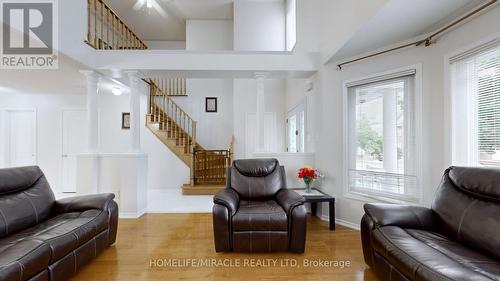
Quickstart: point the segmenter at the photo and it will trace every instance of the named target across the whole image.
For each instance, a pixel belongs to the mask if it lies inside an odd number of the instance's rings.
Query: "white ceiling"
[[[149,41],[185,41],[185,32],[186,28],[185,23],[186,19],[233,19],[233,4],[234,0],[156,0],[161,7],[168,13],[167,19],[153,9],[148,9],[145,5],[139,10],[132,9],[138,0],[104,0],[120,17],[142,40]]]
[[[333,57],[331,61],[337,61],[379,49],[383,47],[388,46],[434,31],[438,28],[478,5],[486,1],[483,0],[389,0],[382,8],[382,9],[348,40]]]

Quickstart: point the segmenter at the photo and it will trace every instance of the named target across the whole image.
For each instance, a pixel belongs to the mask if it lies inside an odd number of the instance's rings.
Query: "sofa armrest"
[[[58,214],[70,212],[76,212],[88,210],[90,209],[107,210],[113,200],[115,195],[111,193],[106,193],[104,194],[86,195],[82,196],[72,197],[61,199],[56,201],[53,209],[54,213]]]
[[[431,209],[423,207],[389,204],[365,204],[364,209],[366,214],[373,222],[375,228],[386,226],[398,226],[403,228],[424,229],[430,229],[434,228],[435,219],[433,211]]]
[[[225,188],[219,192],[214,196],[213,201],[216,204],[222,205],[228,208],[229,211],[231,216],[235,214],[238,209],[239,205],[239,196],[237,192],[234,189],[230,188]]]
[[[287,214],[290,214],[294,207],[304,204],[305,200],[303,196],[300,195],[294,191],[289,189],[282,189],[277,193],[276,198],[276,202],[284,209]]]

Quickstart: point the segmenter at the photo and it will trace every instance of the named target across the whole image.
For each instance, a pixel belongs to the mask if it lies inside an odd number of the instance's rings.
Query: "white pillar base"
[[[138,218],[147,212],[147,184],[148,158],[147,154],[141,153],[126,153],[108,154],[102,153],[100,154],[81,154],[77,156],[77,195],[83,195],[101,193],[113,193],[116,195],[115,200],[119,206],[120,218]],[[99,170],[100,178],[97,179],[93,178],[93,169],[97,160]],[[96,182],[96,186],[92,185]]]

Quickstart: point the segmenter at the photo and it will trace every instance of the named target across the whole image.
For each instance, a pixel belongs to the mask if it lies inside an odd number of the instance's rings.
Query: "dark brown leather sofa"
[[[86,263],[95,257],[101,251],[115,242],[117,232],[118,216],[118,207],[112,194],[93,195],[69,198],[56,201],[47,181],[39,166],[0,169],[0,281],[18,281],[29,280],[34,281],[57,280],[66,280]]]
[[[361,222],[362,240],[365,261],[377,274],[383,280],[487,280],[500,280],[500,169],[490,168],[478,168],[450,167],[445,172],[431,208],[382,204],[366,204],[364,208],[366,213]]]
[[[227,187],[214,196],[213,221],[215,248],[217,252],[263,252],[290,251],[300,253],[304,252],[305,245],[307,220],[303,197],[291,190],[287,190],[284,167],[279,165],[278,159],[248,159],[246,160],[235,160],[228,172]]]

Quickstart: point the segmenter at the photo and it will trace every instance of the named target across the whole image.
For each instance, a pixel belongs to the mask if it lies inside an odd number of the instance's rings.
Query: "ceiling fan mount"
[[[168,17],[168,14],[162,6],[157,2],[160,0],[137,0],[137,1],[133,7],[133,9],[137,11],[145,8],[149,10],[154,10],[163,17]],[[171,0],[166,0],[169,1]]]

